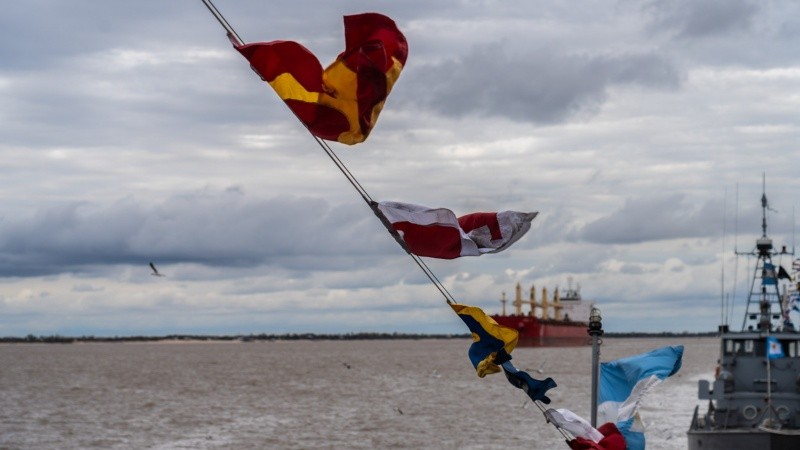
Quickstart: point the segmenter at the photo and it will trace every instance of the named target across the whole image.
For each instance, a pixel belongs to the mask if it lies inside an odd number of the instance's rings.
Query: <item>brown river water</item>
[[[31,344],[0,345],[0,449],[544,449],[568,449],[560,433],[544,420],[541,411],[499,373],[478,379],[468,359],[469,339],[443,340],[312,341]],[[642,407],[648,450],[686,449],[686,434],[697,399],[697,380],[712,378],[718,351],[716,338],[604,338],[600,358],[605,361],[644,352],[666,345],[685,345],[683,369],[650,392]],[[552,407],[569,409],[589,420],[590,412],[591,346],[574,348],[518,348],[512,353],[514,365],[539,379],[550,375],[559,385],[551,391]]]

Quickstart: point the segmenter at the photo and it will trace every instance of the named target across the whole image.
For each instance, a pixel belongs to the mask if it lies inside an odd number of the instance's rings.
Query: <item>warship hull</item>
[[[780,430],[772,431],[763,431],[757,428],[747,430],[743,429],[731,430],[689,430],[688,435],[688,450],[789,450],[794,450],[800,448],[800,434],[781,434]]]

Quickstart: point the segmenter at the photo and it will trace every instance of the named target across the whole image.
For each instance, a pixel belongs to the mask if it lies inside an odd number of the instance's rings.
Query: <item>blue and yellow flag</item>
[[[472,333],[473,343],[470,347],[468,354],[471,361],[476,370],[479,377],[483,377],[488,374],[500,372],[500,365],[511,359],[510,353],[516,347],[518,340],[518,332],[514,329],[502,326],[483,312],[480,308],[461,304],[450,304],[452,308],[464,322]]]
[[[464,322],[472,333],[473,341],[468,353],[471,361],[476,370],[479,377],[503,371],[512,385],[523,390],[533,400],[537,400],[550,404],[550,400],[546,395],[547,391],[557,386],[553,379],[537,380],[525,372],[517,369],[511,364],[511,351],[516,347],[519,335],[517,330],[500,325],[494,320],[477,307],[458,304],[449,304],[452,308]]]

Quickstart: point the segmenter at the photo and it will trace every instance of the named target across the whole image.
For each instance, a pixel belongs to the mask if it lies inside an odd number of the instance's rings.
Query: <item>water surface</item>
[[[470,339],[442,340],[203,342],[32,344],[0,345],[0,449],[411,449],[568,449],[562,437],[520,390],[510,385],[501,373],[478,379],[466,355]],[[683,344],[686,348],[682,370],[650,393],[640,411],[647,426],[648,449],[686,449],[686,431],[696,404],[697,380],[712,378],[719,346],[714,338],[676,338],[662,339],[606,338],[602,346],[602,360],[611,360],[668,345]],[[517,348],[513,353],[515,365],[537,377],[552,376],[560,386],[551,391],[552,407],[564,407],[589,419],[591,347],[571,348]],[[535,372],[543,364],[543,375]]]

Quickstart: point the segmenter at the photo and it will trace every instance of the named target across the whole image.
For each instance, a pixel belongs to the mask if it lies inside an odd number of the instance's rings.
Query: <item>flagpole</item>
[[[592,360],[591,389],[591,426],[597,429],[598,390],[599,366],[599,347],[601,343],[600,337],[604,333],[602,327],[601,317],[599,309],[593,307],[590,312],[590,316],[588,332],[591,337],[592,343]]]
[[[767,327],[765,355],[766,359],[767,383],[767,415],[768,413],[767,422],[769,426],[771,426],[772,418],[771,385],[771,362],[770,353],[771,349],[770,342],[770,327]]]
[[[312,137],[328,156],[376,215],[387,230],[404,250],[420,268],[444,297],[448,304],[458,303],[452,295],[424,261],[418,256],[410,252],[405,243],[400,236],[385,219],[377,208],[377,203],[370,197],[368,193],[325,141],[314,135],[305,123],[300,120]],[[210,0],[202,0],[204,4],[225,30],[231,42],[238,46],[243,45],[244,41],[239,36],[228,22]]]

